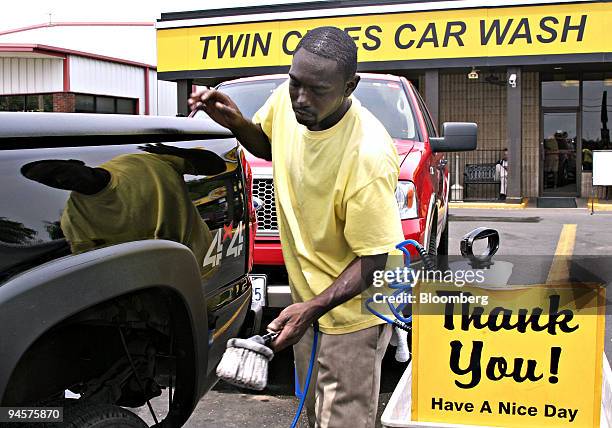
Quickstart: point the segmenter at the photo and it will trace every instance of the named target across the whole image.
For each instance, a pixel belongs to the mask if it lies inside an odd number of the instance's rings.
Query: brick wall
[[[606,196],[612,195],[612,191],[611,193],[608,189],[608,193],[606,193],[607,186],[592,186],[592,171],[582,172],[581,188],[580,197],[585,198],[589,198],[594,197],[602,200],[606,199]]]
[[[471,80],[467,78],[466,73],[454,74],[440,74],[439,92],[440,102],[439,110],[440,124],[444,122],[461,121],[474,122],[478,124],[478,150],[503,149],[506,145],[506,84],[497,85],[486,82],[485,77],[492,76],[502,83],[506,78],[505,73],[495,73],[483,72],[478,80]]]
[[[528,197],[535,197],[539,195],[539,173],[540,127],[539,72],[521,72],[522,80],[521,84],[522,92],[522,195]]]
[[[75,113],[75,94],[69,93],[54,93],[53,96],[53,112],[60,112]]]
[[[502,149],[508,145],[506,131],[507,109],[506,100],[507,88],[505,84],[496,85],[485,81],[485,77],[492,76],[500,82],[506,82],[506,73],[481,72],[480,78],[476,80],[470,80],[463,74],[440,73],[440,123],[447,121],[469,121],[478,123],[478,148],[476,152],[468,152],[452,156],[452,168],[456,168],[455,158],[459,156],[459,176],[462,181],[463,164],[496,162],[501,156]],[[539,138],[540,129],[539,72],[523,72],[521,85],[522,89],[522,177],[522,196],[532,197],[539,196]],[[493,196],[492,187],[486,192]]]
[[[506,127],[507,115],[507,88],[505,82],[506,77],[505,73],[493,73],[487,72],[480,72],[480,78],[476,80],[467,79],[467,73],[440,73],[439,86],[439,123],[459,121],[460,122],[474,122],[478,124],[478,142],[476,151],[449,154],[451,181],[453,185],[458,178],[459,184],[463,185],[465,165],[472,164],[491,164],[501,159],[504,149],[507,145],[507,131]],[[481,185],[471,185],[461,197],[465,200],[488,200],[497,198],[499,194],[499,184],[485,184]]]

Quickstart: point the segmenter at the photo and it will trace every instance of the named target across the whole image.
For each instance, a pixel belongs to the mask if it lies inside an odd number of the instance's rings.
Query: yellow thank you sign
[[[416,289],[417,298],[414,308],[412,421],[511,427],[562,427],[598,428],[600,415],[605,304],[605,290],[598,286],[536,286],[491,290],[468,286],[461,288],[445,285],[421,284]]]

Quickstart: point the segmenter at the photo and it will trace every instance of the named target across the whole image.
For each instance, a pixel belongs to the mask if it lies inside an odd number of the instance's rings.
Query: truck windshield
[[[374,79],[361,78],[354,95],[362,104],[381,121],[391,136],[396,139],[415,140],[416,136],[414,116],[404,90],[399,82]],[[230,96],[240,109],[244,116],[250,119],[279,85],[283,83],[286,79],[270,79],[272,80],[250,81],[226,84],[221,84],[218,89]],[[206,117],[205,113],[200,111],[195,117]]]

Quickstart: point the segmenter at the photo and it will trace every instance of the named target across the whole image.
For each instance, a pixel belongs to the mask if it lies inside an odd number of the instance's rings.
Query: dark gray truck
[[[216,383],[215,370],[229,338],[249,333],[251,289],[249,277],[255,224],[250,188],[250,171],[243,153],[228,131],[211,123],[180,118],[44,113],[0,113],[0,406],[64,407],[64,426],[129,427],[147,426],[124,407],[140,407],[167,388],[169,413],[154,426],[182,427],[200,398]]]

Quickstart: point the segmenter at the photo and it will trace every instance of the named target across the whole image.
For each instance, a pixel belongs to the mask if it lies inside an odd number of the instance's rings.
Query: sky
[[[15,28],[49,22],[49,13],[51,13],[51,20],[55,22],[110,22],[152,22],[159,18],[161,12],[213,9],[224,7],[250,6],[267,4],[294,3],[306,0],[274,0],[270,1],[252,0],[152,0],[96,0],[92,1],[82,0],[3,0],[2,5],[2,11],[0,15],[0,31]]]

